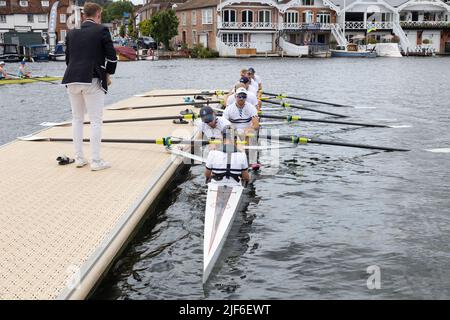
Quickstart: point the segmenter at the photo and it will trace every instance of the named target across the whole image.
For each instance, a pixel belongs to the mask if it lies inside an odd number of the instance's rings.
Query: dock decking
[[[90,167],[76,168],[74,164],[59,166],[55,158],[63,154],[73,157],[73,142],[34,142],[18,140],[0,147],[0,299],[81,299],[86,298],[140,222],[148,208],[168,183],[182,162],[180,158],[173,158],[163,146],[144,144],[102,143],[102,157],[111,163],[112,169],[95,172],[90,171]],[[180,125],[167,121],[115,123],[104,124],[102,138],[126,138],[147,139],[171,136],[191,138],[193,128],[191,124]],[[109,106],[104,115],[104,119],[148,117],[164,115],[178,115],[186,106],[163,108],[128,110],[109,110],[118,107],[149,104],[153,105],[183,102],[183,97],[167,97],[151,98],[133,97]],[[50,137],[72,137],[72,126],[48,128],[35,135]],[[85,156],[90,160],[90,145],[85,143]],[[89,139],[89,125],[85,125],[85,137]],[[147,93],[166,93],[175,91],[161,90]],[[176,92],[192,92],[192,90],[177,90]]]

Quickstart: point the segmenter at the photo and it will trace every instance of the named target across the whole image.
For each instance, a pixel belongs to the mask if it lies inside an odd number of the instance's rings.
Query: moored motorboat
[[[347,44],[347,46],[338,46],[337,49],[331,49],[331,57],[364,57],[373,58],[377,56],[377,54],[373,49],[372,51],[366,50],[359,50],[357,45],[355,44]]]

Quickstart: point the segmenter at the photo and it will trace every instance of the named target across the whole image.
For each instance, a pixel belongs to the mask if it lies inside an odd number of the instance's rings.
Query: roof
[[[157,10],[170,9],[171,9],[174,4],[180,5],[181,4],[185,2],[187,0],[149,0],[141,7],[136,10],[136,13],[141,13],[152,8],[157,8]]]
[[[179,5],[175,8],[176,11],[180,11],[194,9],[209,7],[215,7],[222,1],[218,0],[189,0],[183,4]]]
[[[6,6],[2,7],[0,7],[0,14],[8,15],[15,14],[44,14],[49,13],[50,9],[50,7],[42,7],[41,2],[41,0],[26,0],[28,1],[28,5],[27,7],[23,7],[19,5],[20,0],[7,0],[6,2]]]

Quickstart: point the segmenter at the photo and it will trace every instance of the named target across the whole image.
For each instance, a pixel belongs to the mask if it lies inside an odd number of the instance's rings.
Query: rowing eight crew
[[[222,148],[216,149],[213,148],[209,151],[206,163],[205,175],[208,180],[212,178],[220,180],[224,178],[228,179],[232,178],[239,182],[241,179],[245,182],[249,180],[248,170],[248,164],[247,155],[238,149],[236,144],[237,136],[235,138],[234,131],[236,130],[237,135],[241,136],[241,140],[247,141],[248,144],[251,144],[249,136],[257,137],[255,133],[259,128],[259,120],[256,106],[246,101],[248,92],[243,86],[236,90],[234,102],[226,107],[222,116],[217,116],[213,109],[209,106],[204,106],[200,111],[200,119],[197,119],[195,123],[197,132],[196,138],[203,134],[208,139],[223,139]],[[260,166],[256,163],[256,159],[251,159],[252,169],[257,170]],[[234,147],[230,152],[230,145]]]
[[[242,136],[249,136],[255,133],[255,131],[259,129],[259,120],[256,106],[246,101],[248,93],[246,89],[241,87],[236,90],[233,102],[226,107],[222,116],[217,116],[213,109],[207,105],[200,110],[200,119],[197,119],[195,123],[197,132],[196,134],[196,138],[200,138],[200,134],[205,135],[207,139],[221,139],[224,132],[227,128],[232,127],[237,130],[238,134]]]

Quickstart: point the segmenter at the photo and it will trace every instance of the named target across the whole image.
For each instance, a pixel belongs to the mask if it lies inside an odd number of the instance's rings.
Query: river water
[[[106,103],[111,103],[151,89],[222,89],[231,87],[241,68],[253,66],[261,77],[266,91],[290,93],[312,99],[331,101],[362,107],[357,109],[315,106],[319,109],[351,115],[350,120],[410,126],[402,128],[360,128],[338,125],[305,123],[282,126],[279,131],[361,143],[409,148],[411,152],[376,152],[368,150],[314,145],[280,150],[279,170],[263,170],[245,192],[244,207],[238,214],[219,261],[206,285],[202,285],[203,216],[206,196],[202,166],[195,166],[178,176],[153,215],[147,220],[92,296],[98,299],[450,299],[450,277],[448,273],[450,261],[450,153],[430,153],[423,149],[450,147],[450,90],[449,80],[450,58],[394,58],[366,59],[238,59],[145,61],[120,63]],[[45,121],[62,121],[70,118],[70,109],[64,87],[45,83],[0,86],[0,145],[40,129],[39,123]],[[29,64],[34,74],[62,75],[65,67],[62,62]],[[273,169],[272,156],[267,150],[260,156],[264,169]],[[304,112],[304,117],[319,118],[323,116]],[[14,72],[18,65],[10,64],[7,71]]]

